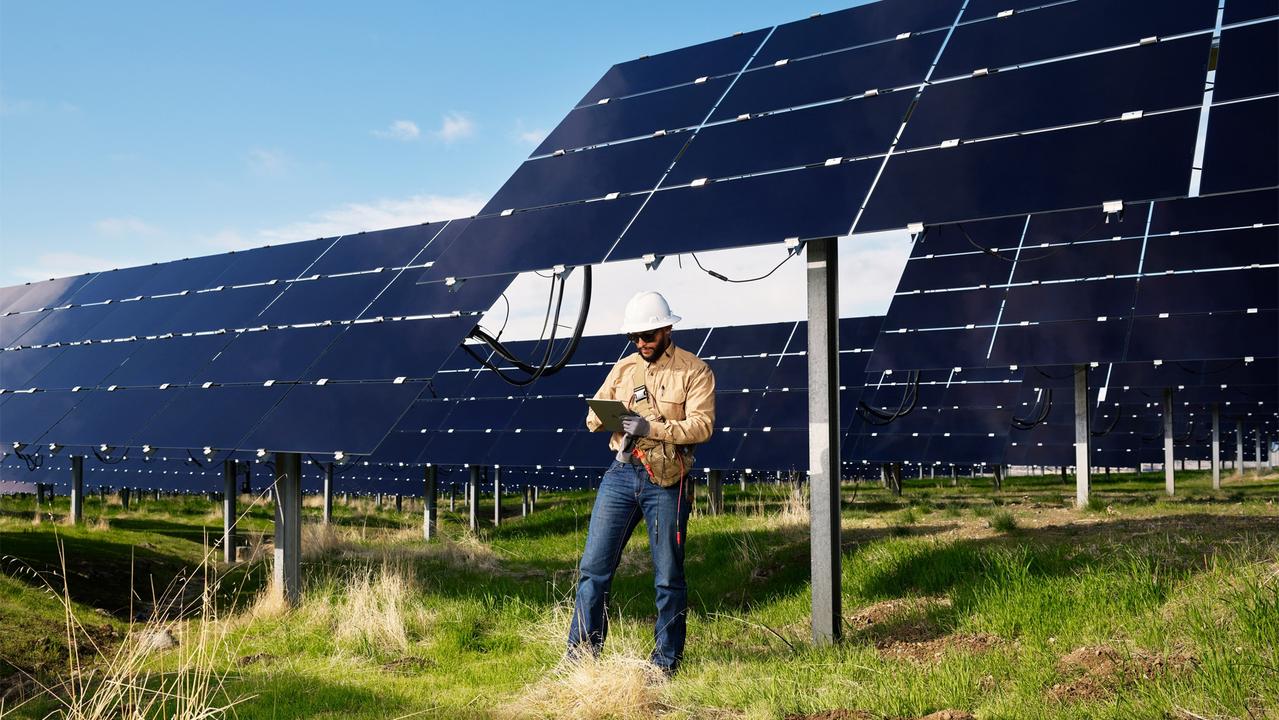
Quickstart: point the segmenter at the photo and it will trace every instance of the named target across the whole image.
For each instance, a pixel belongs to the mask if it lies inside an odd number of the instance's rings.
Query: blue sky
[[[3,0],[0,17],[0,285],[358,230],[460,216],[476,211],[610,64],[858,3],[811,7],[758,2],[512,3],[20,3]],[[773,257],[755,262],[749,252],[726,259],[750,271]]]

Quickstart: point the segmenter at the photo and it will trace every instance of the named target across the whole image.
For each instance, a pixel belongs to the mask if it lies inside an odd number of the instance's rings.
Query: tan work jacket
[[[715,414],[714,402],[715,380],[711,368],[692,353],[677,347],[672,342],[659,360],[649,364],[637,352],[621,359],[614,366],[593,398],[619,400],[629,409],[637,408],[634,391],[628,380],[635,365],[644,366],[644,383],[665,421],[651,415],[646,400],[637,403],[645,412],[636,411],[650,421],[650,438],[682,445],[694,445],[706,442],[712,436]],[[600,430],[603,422],[589,409],[585,424],[590,431]],[[623,433],[613,433],[609,445],[615,452],[622,447]]]

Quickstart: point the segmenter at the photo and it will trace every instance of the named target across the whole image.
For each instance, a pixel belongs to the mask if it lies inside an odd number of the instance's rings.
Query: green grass
[[[776,718],[854,708],[889,717],[917,717],[946,707],[974,712],[980,718],[1104,718],[1173,717],[1181,708],[1209,717],[1264,717],[1279,707],[1279,477],[1227,479],[1224,491],[1212,492],[1205,473],[1180,473],[1176,498],[1163,496],[1162,477],[1113,474],[1093,487],[1100,507],[1084,514],[1071,509],[1075,489],[1054,475],[1008,478],[996,499],[987,478],[908,479],[902,499],[864,485],[846,485],[842,539],[845,640],[831,648],[810,645],[807,527],[771,519],[786,502],[787,486],[726,487],[729,516],[694,516],[686,549],[690,596],[689,644],[682,674],[660,691],[672,717]],[[517,705],[529,685],[541,683],[560,658],[576,563],[585,536],[591,493],[544,493],[536,512],[466,539],[463,512],[442,514],[443,543],[425,546],[417,537],[418,510],[337,506],[338,546],[306,561],[304,605],[290,614],[249,619],[245,609],[270,572],[263,562],[222,569],[220,607],[229,615],[227,643],[214,658],[240,718],[490,717]],[[153,500],[130,512],[91,504],[87,516],[105,515],[110,529],[54,525],[66,509],[62,499],[37,526],[31,502],[3,498],[0,509],[0,615],[0,679],[20,668],[53,677],[65,663],[61,604],[16,567],[58,570],[57,536],[68,550],[68,585],[75,611],[108,644],[127,630],[129,607],[197,567],[221,523],[214,504],[197,498]],[[651,640],[652,575],[642,528],[627,549],[613,589],[609,647],[642,654]],[[403,644],[351,633],[352,578],[395,567],[410,584],[392,603],[403,628]],[[1061,664],[1074,649],[1105,645],[1137,657],[1192,657],[1190,664],[1138,677],[1102,678],[1097,694],[1063,695],[1052,688],[1081,684],[1079,671]],[[270,508],[256,505],[244,522],[250,535],[270,530]],[[57,706],[45,696],[11,713],[13,717],[43,717]],[[172,669],[187,647],[153,659],[156,669]],[[491,499],[484,501],[480,517],[492,517]],[[879,612],[872,624],[857,619]]]

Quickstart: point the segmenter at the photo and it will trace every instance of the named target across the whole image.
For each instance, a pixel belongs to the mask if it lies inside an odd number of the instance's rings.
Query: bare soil
[[[1109,645],[1079,647],[1061,658],[1057,666],[1058,673],[1067,679],[1052,686],[1048,691],[1049,697],[1060,702],[1103,699],[1111,696],[1124,687],[1169,672],[1184,672],[1197,664],[1197,659],[1188,653],[1179,651],[1167,654],[1162,654],[1139,649],[1122,649]]]

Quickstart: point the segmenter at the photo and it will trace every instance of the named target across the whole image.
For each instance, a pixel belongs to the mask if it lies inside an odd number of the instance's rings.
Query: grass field
[[[307,507],[304,602],[290,611],[262,590],[270,571],[270,507],[246,504],[247,561],[232,568],[204,561],[221,525],[219,506],[198,497],[147,501],[127,512],[90,498],[84,527],[65,526],[66,499],[37,515],[32,499],[0,498],[0,715],[7,717],[209,717],[228,705],[227,718],[539,717],[804,718],[1180,718],[1279,718],[1279,475],[1226,477],[1222,492],[1211,491],[1205,473],[1183,472],[1175,499],[1164,497],[1162,476],[1117,475],[1097,481],[1089,510],[1072,510],[1073,488],[1052,477],[1012,477],[997,494],[985,479],[907,480],[904,498],[865,484],[844,487],[843,559],[844,642],[829,648],[809,644],[807,519],[802,491],[783,484],[727,488],[725,516],[695,515],[688,538],[689,644],[681,673],[665,683],[645,669],[654,612],[645,533],[636,532],[613,587],[610,645],[601,661],[575,665],[561,662],[574,581],[592,497],[588,491],[544,494],[534,514],[468,534],[463,513],[443,513],[441,542],[420,540],[420,506],[398,513],[363,501],[337,508],[335,526],[318,526],[318,508]],[[167,634],[179,644],[164,650],[154,639]],[[78,628],[68,636],[68,606]]]

